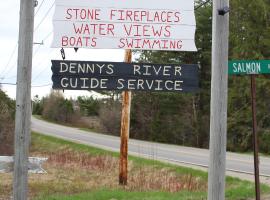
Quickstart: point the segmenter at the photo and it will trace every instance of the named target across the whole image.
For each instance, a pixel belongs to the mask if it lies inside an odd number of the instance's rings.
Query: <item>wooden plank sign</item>
[[[52,77],[54,89],[77,90],[123,90],[158,91],[194,92],[198,90],[198,65],[194,64],[186,65],[174,65],[168,64],[164,65],[158,64],[143,64],[133,63],[111,62],[73,61],[52,60],[52,69],[53,75]]]
[[[52,47],[57,48],[81,48],[104,49],[133,49],[150,50],[197,51],[194,40],[196,25],[194,10],[194,0],[146,0],[135,0],[131,1],[121,0],[93,0],[89,1],[81,0],[55,0],[55,13],[53,19],[54,35]]]

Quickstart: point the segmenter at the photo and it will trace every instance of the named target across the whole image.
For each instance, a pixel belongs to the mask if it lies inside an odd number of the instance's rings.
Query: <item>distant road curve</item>
[[[207,149],[203,149],[164,144],[130,139],[129,142],[129,154],[162,161],[171,162],[180,165],[198,169],[207,170],[209,157],[209,152]],[[112,136],[91,132],[79,130],[78,128],[73,128],[51,123],[31,117],[32,130],[44,134],[87,145],[97,147],[108,150],[119,152],[120,142],[119,137]],[[233,176],[248,180],[253,180],[253,156],[228,152],[226,163],[227,175]],[[270,157],[260,157],[260,174],[262,182],[270,184]]]

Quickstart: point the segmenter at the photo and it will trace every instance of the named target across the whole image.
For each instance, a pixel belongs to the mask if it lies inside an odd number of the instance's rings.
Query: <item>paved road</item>
[[[136,155],[153,159],[171,162],[186,166],[207,170],[209,155],[209,151],[206,149],[202,149],[163,144],[129,139],[129,154]],[[90,132],[80,130],[76,128],[72,128],[54,124],[33,118],[32,119],[32,130],[41,133],[88,145],[119,152],[120,141],[118,137],[111,136]],[[244,179],[253,180],[252,173],[253,175],[253,157],[248,155],[239,154],[228,152],[227,154],[226,167],[228,175],[236,176]],[[260,157],[260,173],[262,182],[269,183],[270,185],[270,157]]]

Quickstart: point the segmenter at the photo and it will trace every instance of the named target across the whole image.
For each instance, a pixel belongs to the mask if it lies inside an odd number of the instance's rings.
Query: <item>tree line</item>
[[[211,63],[212,21],[212,7],[210,1],[195,11],[197,27],[196,34],[196,44],[199,52],[149,51],[136,51],[137,57],[136,62],[164,64],[199,64],[200,91],[196,93],[180,93],[132,92],[132,99],[130,137],[138,139],[204,148],[208,148],[209,139],[210,111]],[[266,0],[230,0],[230,27],[229,50],[229,60],[247,60],[270,59],[270,2]],[[101,92],[107,98],[80,97],[76,100],[66,99],[57,92],[41,99],[34,99],[33,112],[53,121],[78,124],[76,120],[85,117],[95,117],[101,125],[97,130],[108,134],[119,135],[120,131],[121,107],[121,95],[118,91]],[[231,151],[239,151],[244,152],[252,150],[252,125],[251,104],[250,77],[246,75],[229,76],[228,113],[228,126],[227,149]],[[270,153],[270,84],[269,75],[257,75],[257,112],[260,152]],[[206,1],[198,0],[196,6]]]

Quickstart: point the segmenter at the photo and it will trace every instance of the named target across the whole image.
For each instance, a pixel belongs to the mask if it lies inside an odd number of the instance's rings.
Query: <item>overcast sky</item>
[[[51,79],[51,65],[50,63],[51,59],[61,59],[60,49],[54,49],[50,47],[52,40],[52,18],[54,11],[54,0],[39,0],[39,4],[37,8],[35,8],[35,21],[34,42],[37,43],[44,41],[44,45],[34,45],[33,54],[32,86],[32,98],[34,95],[45,96],[50,92],[52,82]],[[0,39],[1,45],[0,52],[0,58],[1,62],[0,69],[0,83],[16,83],[17,59],[18,29],[19,31],[19,18],[20,0],[13,0],[11,1],[6,1],[0,5]],[[73,49],[65,49],[66,57],[67,60],[81,60],[104,61],[123,61],[124,55],[124,50],[100,50],[80,49],[76,54]],[[16,95],[16,86],[3,84],[2,88],[10,97],[14,99]],[[68,97],[75,97],[79,95],[85,95],[90,93],[86,91],[65,91],[65,95]]]

